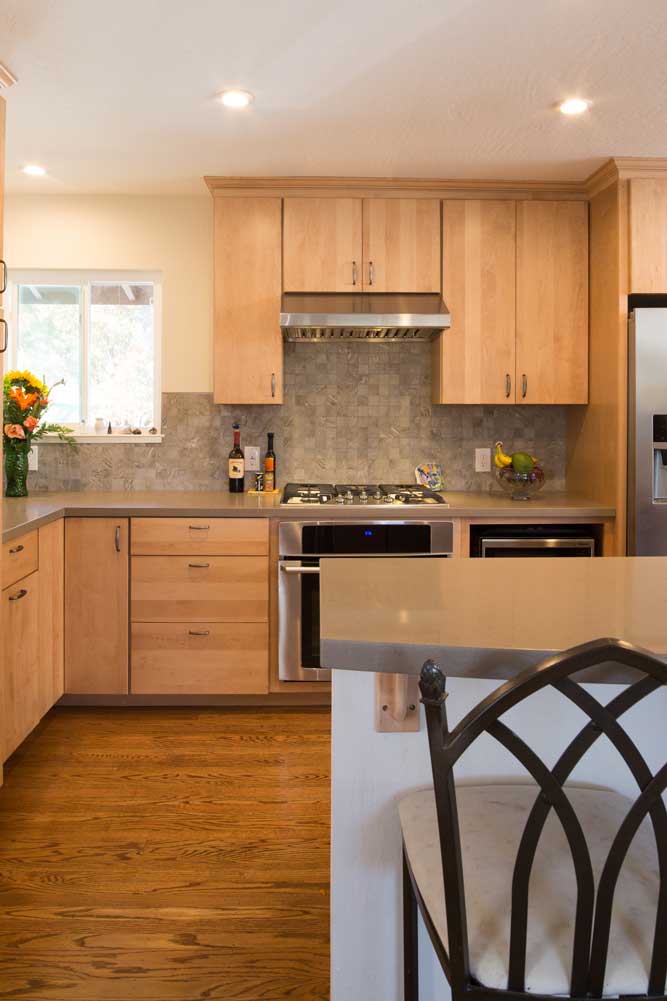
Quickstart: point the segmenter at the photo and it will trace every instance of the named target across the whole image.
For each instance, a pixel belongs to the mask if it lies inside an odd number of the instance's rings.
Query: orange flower
[[[17,402],[21,410],[24,411],[30,408],[39,397],[39,393],[35,392],[26,395],[22,387],[12,387],[10,395]]]
[[[34,416],[29,416],[25,418],[23,425],[29,432],[34,430],[37,426],[39,422]]]
[[[25,439],[25,433],[23,427],[18,424],[4,424],[4,433],[8,438],[19,439]]]

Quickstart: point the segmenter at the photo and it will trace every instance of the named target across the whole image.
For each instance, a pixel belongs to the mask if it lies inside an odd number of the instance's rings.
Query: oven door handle
[[[282,563],[281,566],[281,571],[285,573],[294,575],[309,574],[320,574],[320,566],[305,566]]]

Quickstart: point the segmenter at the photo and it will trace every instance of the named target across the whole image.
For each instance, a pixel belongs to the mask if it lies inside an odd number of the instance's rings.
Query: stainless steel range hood
[[[337,293],[325,294],[283,293],[280,323],[285,341],[302,342],[345,339],[385,343],[403,340],[430,341],[450,325],[450,315],[440,294],[424,293]]]

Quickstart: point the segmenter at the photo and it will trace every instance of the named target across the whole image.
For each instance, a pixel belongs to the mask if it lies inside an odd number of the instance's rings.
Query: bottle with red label
[[[232,493],[240,493],[244,491],[244,483],[245,465],[244,454],[240,444],[240,426],[238,422],[234,422],[233,427],[234,438],[233,447],[229,454],[229,491]]]
[[[274,449],[274,433],[268,433],[268,444],[264,459],[264,489],[267,491],[273,491],[276,487],[276,457]]]

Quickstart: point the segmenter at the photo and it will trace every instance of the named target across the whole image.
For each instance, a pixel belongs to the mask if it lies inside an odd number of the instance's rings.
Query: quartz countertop
[[[465,559],[368,558],[322,559],[320,571],[322,664],[325,668],[417,674],[424,660],[432,656],[446,673],[458,676],[507,679],[552,653],[598,638],[613,637],[644,647],[662,656],[667,655],[667,623],[664,612],[667,589],[667,557],[612,557],[600,559],[563,559],[463,560]],[[615,672],[607,667],[589,680],[627,682],[627,671]]]
[[[200,516],[207,517],[264,517],[305,520],[314,519],[358,520],[362,518],[423,518],[426,514],[430,519],[465,518],[513,519],[532,518],[611,518],[615,516],[615,508],[569,492],[545,493],[527,502],[517,502],[500,493],[462,492],[443,491],[449,505],[382,506],[319,506],[279,505],[280,495],[232,494],[222,491],[79,491],[35,493],[24,499],[4,499],[3,542],[63,516],[154,517]]]

